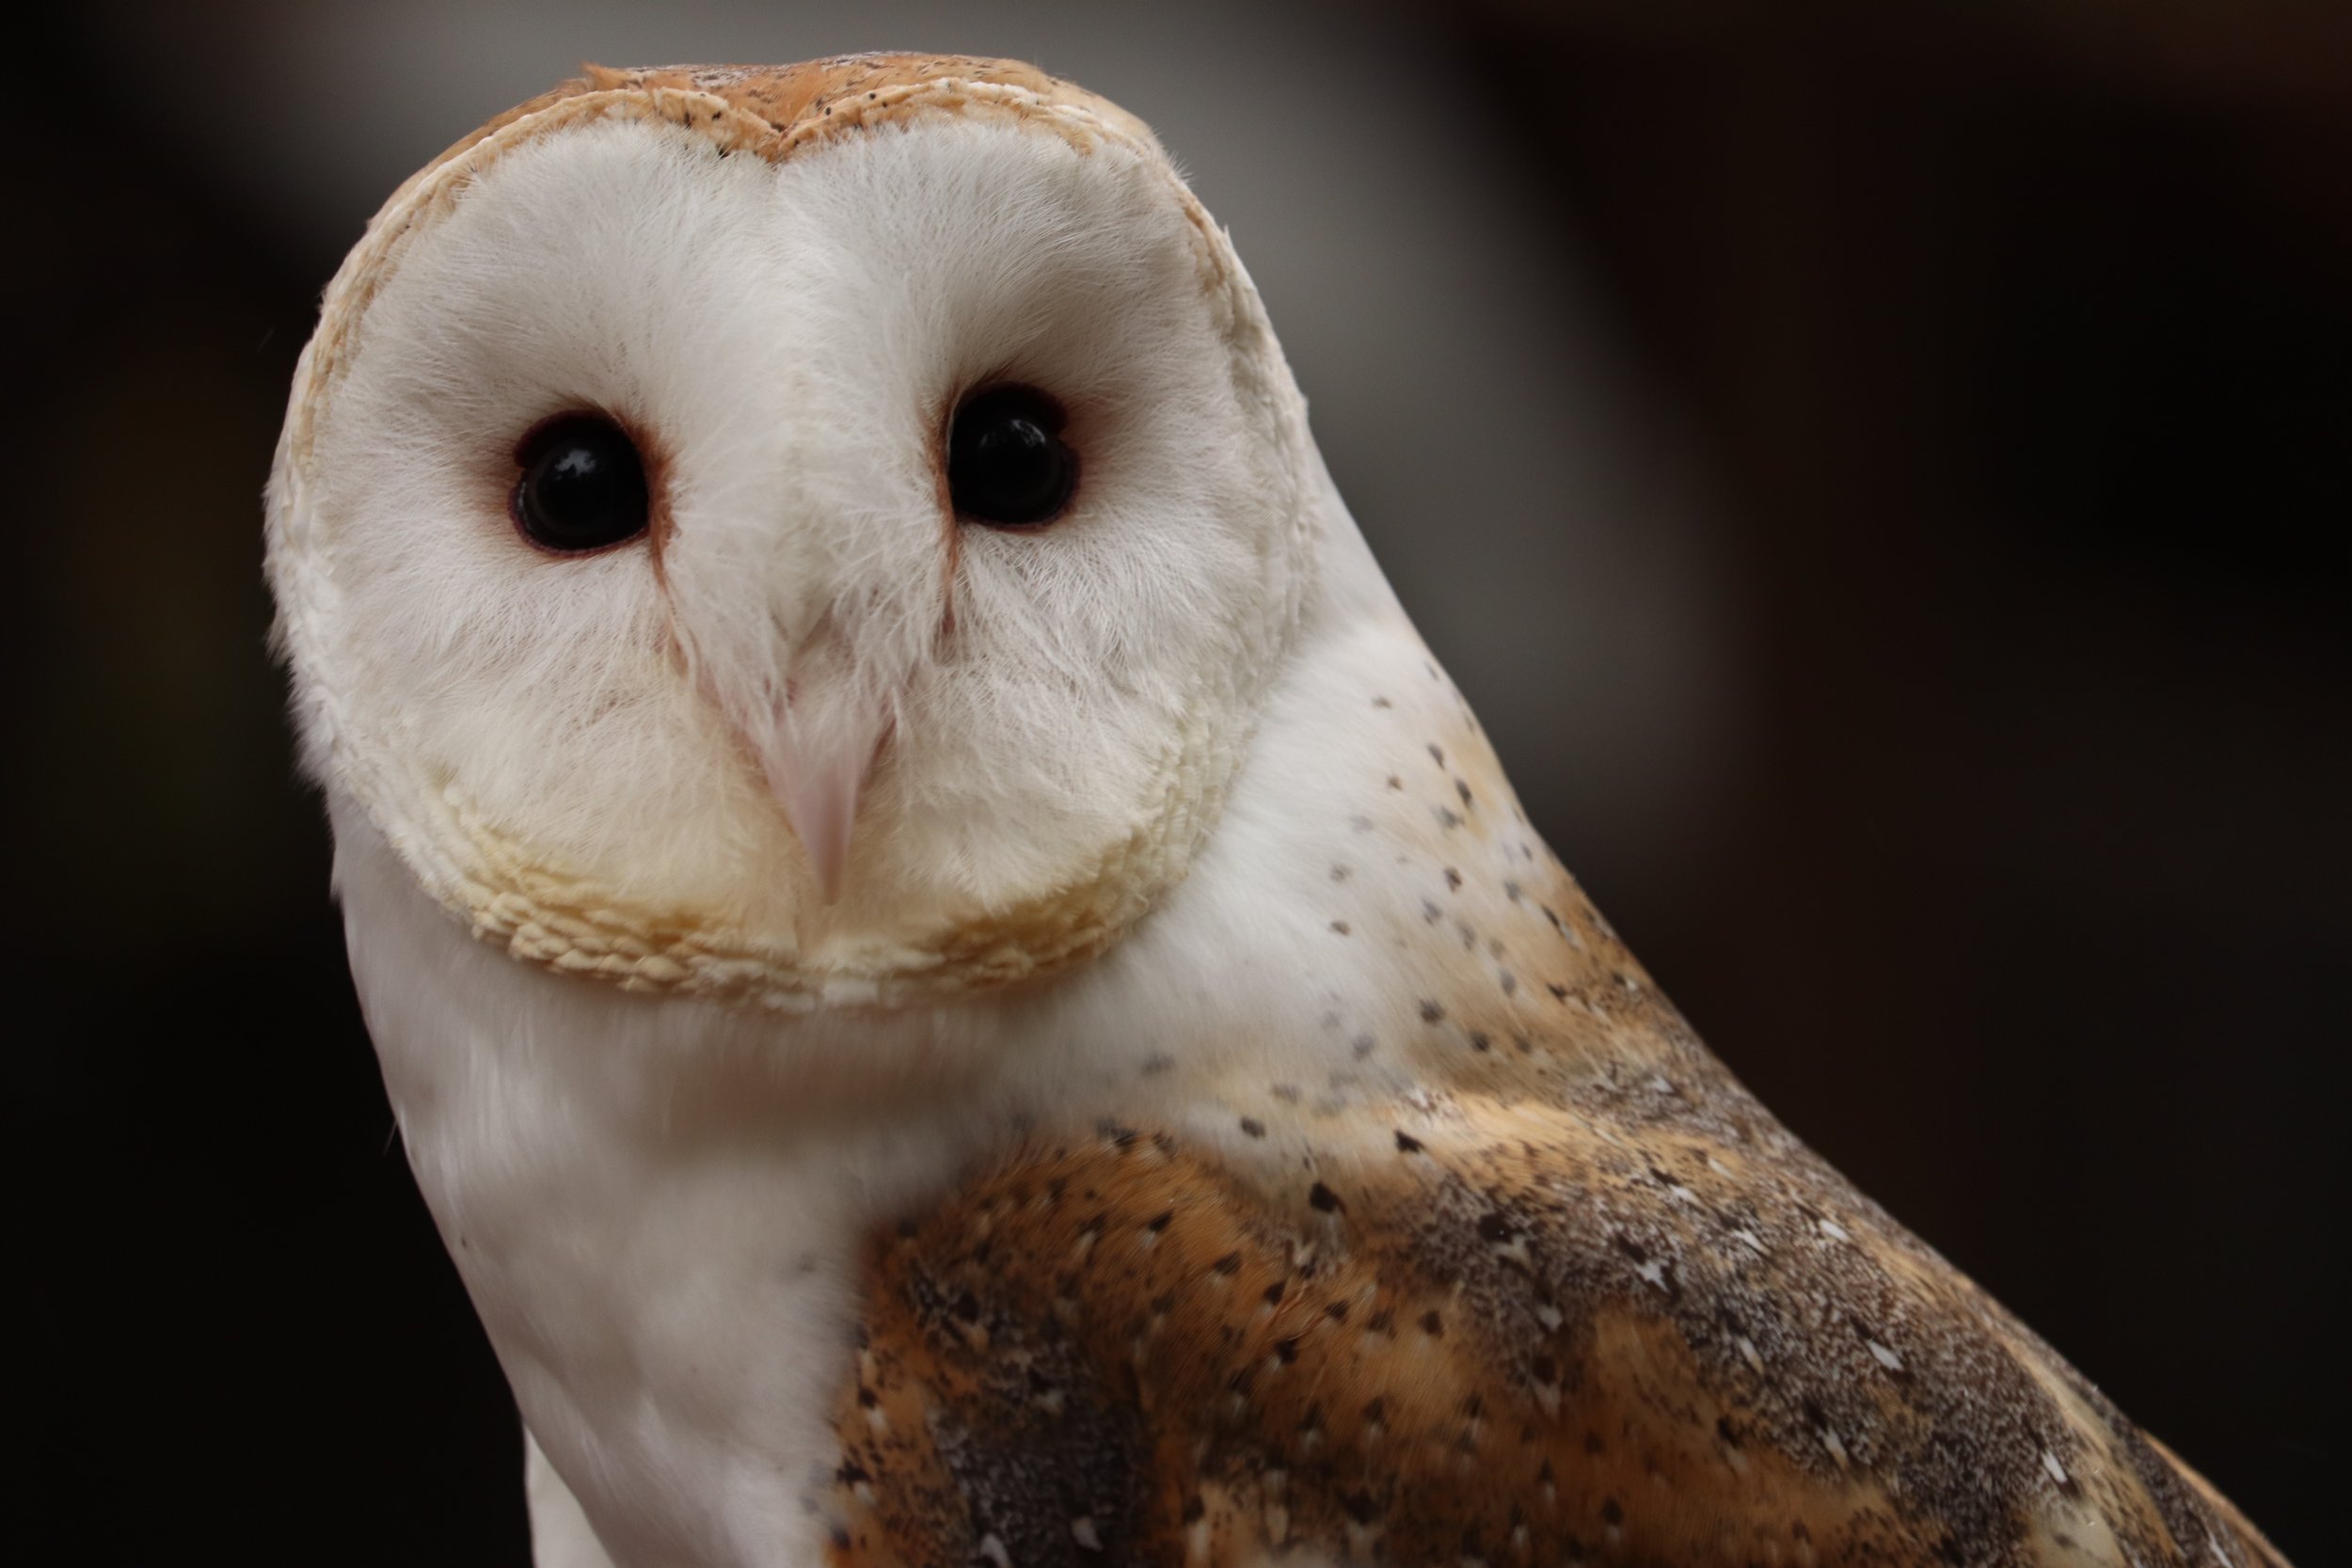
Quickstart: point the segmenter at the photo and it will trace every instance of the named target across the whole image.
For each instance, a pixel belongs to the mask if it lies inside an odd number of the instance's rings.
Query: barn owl
[[[418,1180],[521,1407],[541,1562],[688,1565],[1448,1564],[2280,1564],[2234,1509],[2017,1322],[1786,1132],[1705,1050],[1530,826],[1473,715],[1404,615],[1318,459],[1297,391],[1244,266],[1140,122],[1025,65],[872,55],[783,68],[594,69],[469,135],[395,193],[334,279],[298,372],[268,494],[268,558],[306,766],[326,793],[353,973]]]

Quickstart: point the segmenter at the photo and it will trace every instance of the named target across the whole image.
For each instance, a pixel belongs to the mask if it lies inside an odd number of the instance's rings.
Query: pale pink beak
[[[788,706],[776,717],[761,752],[766,781],[803,846],[826,904],[838,900],[849,857],[860,793],[874,758],[890,726],[886,718],[875,721],[863,715],[832,723],[813,722]]]

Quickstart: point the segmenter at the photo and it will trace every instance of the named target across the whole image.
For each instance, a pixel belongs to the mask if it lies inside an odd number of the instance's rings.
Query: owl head
[[[1323,484],[1295,387],[1245,271],[1143,125],[1105,103],[1022,65],[875,55],[781,70],[596,70],[495,120],[413,177],[381,211],[331,285],[298,372],[269,491],[269,562],[308,768],[451,911],[525,960],[638,989],[808,1006],[898,1002],[1048,974],[1109,944],[1180,879],[1210,826],[1310,587]]]

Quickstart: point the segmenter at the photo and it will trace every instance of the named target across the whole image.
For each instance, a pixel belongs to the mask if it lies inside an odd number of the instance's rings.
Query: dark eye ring
[[[1053,522],[1067,510],[1078,482],[1078,454],[1060,437],[1067,418],[1059,403],[1036,388],[1016,384],[998,384],[967,394],[953,412],[947,442],[947,479],[953,509],[960,517],[999,528],[1033,528]]]
[[[557,415],[537,423],[519,441],[514,455],[520,471],[509,498],[509,512],[519,532],[534,546],[555,554],[578,555],[605,549],[641,536],[649,528],[651,498],[644,457],[625,428],[604,414],[581,411]]]

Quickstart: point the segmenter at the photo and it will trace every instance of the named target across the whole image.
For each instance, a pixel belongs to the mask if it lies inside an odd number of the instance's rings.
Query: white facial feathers
[[[555,927],[541,906],[588,911],[596,972],[666,984],[665,964],[636,964],[631,944],[686,964],[717,953],[733,986],[809,994],[836,974],[873,983],[937,972],[956,931],[1031,905],[1070,903],[1079,923],[1128,920],[1183,871],[1291,624],[1308,565],[1312,460],[1291,384],[1237,267],[1153,150],[1105,136],[1089,145],[1000,118],[933,116],[884,126],[779,161],[736,154],[662,119],[608,119],[566,126],[505,150],[404,240],[373,285],[340,374],[313,388],[312,437],[275,494],[307,515],[273,543],[281,599],[312,631],[289,641],[330,737],[330,783],[352,791],[440,898],[523,950]],[[639,436],[656,492],[651,537],[589,557],[548,557],[518,537],[502,514],[521,433],[564,409],[604,410]],[[1065,406],[1081,475],[1069,515],[1033,533],[957,521],[946,503],[944,443],[959,398],[1003,382],[1038,386]],[[1063,930],[990,939],[1075,951],[1095,938]]]

